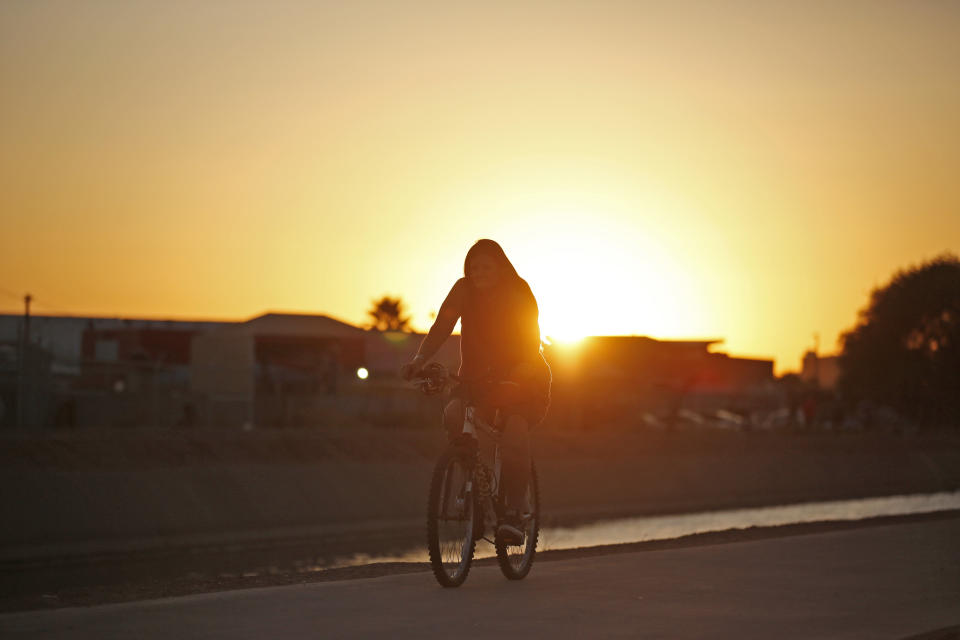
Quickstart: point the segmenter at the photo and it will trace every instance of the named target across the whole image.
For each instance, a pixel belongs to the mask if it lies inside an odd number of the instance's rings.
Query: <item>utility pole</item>
[[[814,342],[813,352],[814,356],[813,360],[814,366],[814,378],[817,388],[820,387],[819,364],[819,355],[820,335],[818,331],[813,334]]]
[[[28,379],[27,372],[29,356],[28,352],[30,341],[30,305],[32,297],[28,292],[24,297],[25,306],[23,331],[21,333],[20,356],[19,361],[18,374],[17,421],[18,427],[25,427],[27,414],[26,408],[28,392]]]
[[[30,304],[32,300],[32,296],[28,293],[24,296],[25,310],[24,314],[25,340],[28,345],[30,341]]]

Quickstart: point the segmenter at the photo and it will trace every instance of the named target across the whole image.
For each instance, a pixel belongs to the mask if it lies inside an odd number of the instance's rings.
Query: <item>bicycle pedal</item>
[[[497,530],[497,537],[507,544],[513,546],[521,546],[525,544],[526,539],[525,532],[509,524],[501,524]]]

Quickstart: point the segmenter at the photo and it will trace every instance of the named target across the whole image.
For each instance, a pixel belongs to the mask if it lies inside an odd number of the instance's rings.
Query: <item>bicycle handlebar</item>
[[[434,362],[428,364],[421,369],[421,376],[411,380],[412,384],[428,395],[436,394],[446,389],[466,384],[472,391],[487,385],[506,385],[520,387],[519,383],[506,380],[498,380],[490,376],[470,378],[451,373],[440,363]]]

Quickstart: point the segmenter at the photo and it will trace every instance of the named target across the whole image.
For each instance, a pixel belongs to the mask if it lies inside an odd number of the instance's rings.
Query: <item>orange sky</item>
[[[461,270],[464,251],[480,236],[498,239],[539,298],[544,334],[642,334],[665,338],[723,337],[730,353],[776,358],[778,371],[795,367],[816,330],[826,351],[853,321],[872,287],[885,282],[895,269],[960,247],[960,7],[946,2],[582,2],[392,3],[240,2],[31,2],[0,3],[0,310],[20,311],[15,295],[30,290],[37,298],[36,312],[243,319],[268,309],[323,312],[358,323],[373,297],[386,293],[403,295],[422,330]]]

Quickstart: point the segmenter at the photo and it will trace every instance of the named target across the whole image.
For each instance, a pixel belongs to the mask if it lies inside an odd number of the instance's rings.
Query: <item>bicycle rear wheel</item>
[[[473,490],[472,475],[474,459],[469,452],[459,448],[451,448],[442,455],[435,466],[429,491],[427,526],[429,555],[432,569],[437,580],[443,587],[459,587],[469,574],[475,548],[478,511],[475,491]]]
[[[499,566],[504,576],[512,580],[519,580],[525,578],[532,566],[538,541],[540,516],[540,499],[537,474],[535,465],[531,462],[530,480],[527,489],[527,495],[531,510],[530,517],[524,524],[524,542],[519,545],[508,545],[497,535],[495,542],[496,553]]]

